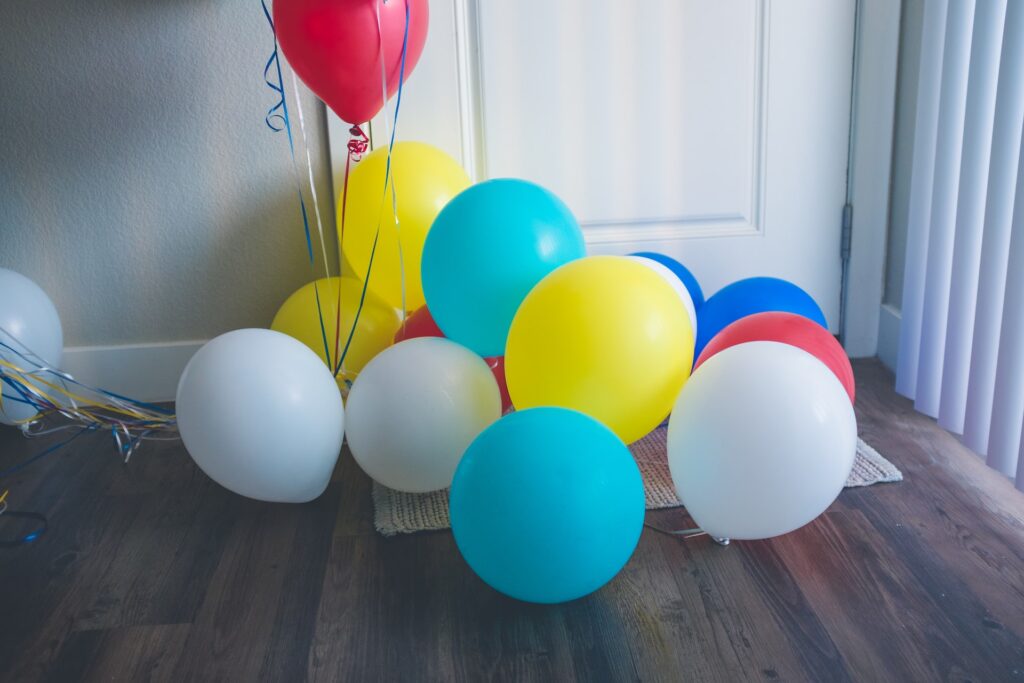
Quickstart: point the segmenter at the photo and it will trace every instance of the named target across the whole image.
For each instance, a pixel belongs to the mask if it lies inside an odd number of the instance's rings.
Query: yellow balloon
[[[390,345],[400,324],[400,316],[396,310],[368,291],[362,311],[338,380],[340,386],[345,378],[352,379],[373,357]],[[318,289],[325,333],[332,363],[336,364],[351,329],[362,291],[362,282],[350,277],[319,278],[315,284]],[[325,347],[317,307],[314,283],[309,283],[293,293],[279,309],[272,322],[271,329],[288,335],[300,341],[313,350],[326,363]],[[339,282],[341,299],[340,331],[337,355],[335,348],[338,314]]]
[[[405,272],[406,309],[412,311],[425,304],[420,277],[421,254],[428,230],[439,212],[453,197],[470,185],[468,176],[455,160],[437,148],[421,142],[399,142],[394,145],[391,162],[399,224],[396,231],[391,193],[383,198],[388,149],[382,147],[367,155],[350,174],[343,232],[339,235],[343,256],[354,268],[357,277],[365,279],[378,223],[380,227],[380,236],[374,257],[369,283],[370,290],[396,308],[402,307],[402,264]],[[338,197],[338,230],[342,231],[341,212],[342,200]],[[399,253],[399,234],[402,248],[401,259]]]
[[[695,341],[687,311],[670,285],[652,269],[622,256],[594,256],[572,261],[549,274],[534,287],[520,306],[510,327],[505,356],[506,379],[512,402],[517,409],[548,405],[574,409],[596,418],[613,430],[626,444],[637,440],[653,430],[669,413],[690,372]]]

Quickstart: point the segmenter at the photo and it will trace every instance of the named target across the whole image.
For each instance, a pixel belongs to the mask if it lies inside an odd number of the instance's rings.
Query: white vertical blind
[[[1009,266],[1006,284],[1006,301],[1002,313],[1002,325],[997,360],[997,374],[994,393],[990,435],[987,453],[988,464],[1005,474],[1016,477],[1017,487],[1024,491],[1024,465],[1018,455],[1024,446],[1021,442],[1022,425],[1024,425],[1024,173],[1018,172],[1009,256]],[[1024,159],[1024,148],[1020,151]]]
[[[971,47],[959,188],[957,203],[952,269],[939,410],[939,423],[950,430],[959,433],[963,431],[973,328],[980,271],[980,258],[991,155],[999,64],[1007,0],[982,1],[977,5]]]
[[[1001,323],[1007,285],[1008,253],[1010,242],[1016,183],[1022,152],[1022,132],[1024,128],[1024,3],[1013,1],[1007,9],[998,81],[995,117],[977,300],[983,303],[977,307],[973,332],[966,412],[963,436],[965,445],[985,455],[988,450]]]
[[[1018,488],[1024,489],[1024,444],[1021,439],[1024,422],[1024,124],[1024,2],[1001,0],[943,0],[925,3],[915,132],[897,390],[914,399],[917,409],[936,418],[1002,473],[1016,478]]]
[[[940,93],[935,166],[921,330],[917,390],[914,398],[917,409],[935,418],[938,410],[947,324],[955,223],[962,155],[971,39],[975,3],[970,0],[955,0],[949,6],[942,61],[942,79]]]
[[[944,40],[948,3],[944,1],[925,3],[922,30],[921,53],[915,121],[915,136],[912,160],[908,214],[908,235],[904,281],[896,388],[902,394],[912,397],[916,391],[921,332],[933,181],[935,174],[936,144]]]

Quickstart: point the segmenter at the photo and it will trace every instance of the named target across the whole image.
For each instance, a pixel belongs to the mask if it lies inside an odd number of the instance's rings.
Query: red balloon
[[[385,3],[381,0],[274,0],[273,19],[280,48],[298,76],[317,95],[343,120],[356,125],[368,121],[383,108],[381,52],[384,60],[388,97],[394,95],[398,86],[401,69],[403,39],[406,27],[406,5],[410,11],[404,75],[407,79],[420,58],[426,38],[428,21],[428,0],[395,0]],[[377,16],[378,9],[380,17],[379,32]]]
[[[422,306],[410,315],[395,334],[394,340],[395,344],[408,339],[422,337],[444,337],[427,307]],[[503,356],[496,356],[484,358],[491,370],[497,382],[501,395],[503,414],[509,411],[512,405],[505,377]]]
[[[408,339],[422,337],[443,337],[445,336],[432,317],[430,312],[426,306],[422,306],[407,317],[394,336],[394,344]]]
[[[709,341],[696,362],[694,370],[716,353],[739,344],[756,341],[772,341],[784,343],[800,348],[821,360],[837,377],[853,402],[855,398],[855,383],[851,364],[843,348],[827,329],[805,317],[787,312],[764,312],[741,318],[726,327]]]

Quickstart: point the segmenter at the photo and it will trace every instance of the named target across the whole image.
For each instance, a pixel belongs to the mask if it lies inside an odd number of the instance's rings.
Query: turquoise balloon
[[[563,603],[593,592],[613,578],[629,559],[641,535],[645,511],[644,490],[640,472],[628,449],[611,430],[593,418],[566,408],[540,407],[508,414],[482,432],[467,449],[456,471],[450,491],[450,515],[455,541],[466,562],[489,585],[512,598],[537,603]]]
[[[421,276],[427,306],[445,336],[484,356],[503,356],[510,324],[521,302],[536,283],[559,266],[586,255],[583,235],[576,220],[562,201],[549,191],[533,183],[515,179],[495,179],[472,186],[453,198],[438,215],[428,232],[422,253]]]

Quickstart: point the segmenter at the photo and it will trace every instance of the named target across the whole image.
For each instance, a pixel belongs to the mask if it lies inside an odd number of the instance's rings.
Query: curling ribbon
[[[408,1],[404,0],[405,21],[400,64],[399,80],[392,124],[389,133],[386,131],[389,142],[383,193],[381,203],[381,211],[390,186],[392,192],[392,206],[397,230],[398,223],[397,212],[397,203],[391,171],[391,162],[403,89],[408,44],[410,11]],[[340,371],[345,357],[351,344],[365,300],[381,229],[381,223],[379,217],[371,250],[365,279],[362,287],[359,304],[343,350],[334,369],[335,377]],[[387,94],[386,75],[384,69],[383,40],[380,40],[381,53],[383,96],[386,107]],[[400,268],[403,274],[402,292],[403,306],[403,319],[405,315],[405,301],[404,268]],[[378,32],[380,32],[380,21],[379,6],[375,6],[377,11]],[[399,252],[401,264],[401,244],[399,239]],[[384,119],[386,128],[388,123],[386,114]]]
[[[176,428],[175,414],[163,407],[129,398],[101,388],[92,387],[80,382],[68,373],[47,365],[5,329],[0,328],[0,332],[13,342],[0,341],[0,381],[15,392],[7,400],[30,405],[39,414],[20,422],[26,436],[38,436],[68,429],[95,430],[110,431],[121,455],[127,461],[143,440],[158,438],[154,434],[173,432]],[[60,414],[72,423],[47,429],[41,427],[43,418]],[[0,474],[6,476],[15,470],[11,469]]]
[[[345,165],[342,188],[342,202],[338,235],[339,244],[343,242],[345,218],[347,211],[347,200],[350,169],[353,162],[358,162],[366,152],[369,146],[369,139],[365,132],[357,125],[353,125],[349,130],[350,138],[347,144],[347,155]],[[336,306],[335,349],[335,358],[341,358],[340,352],[341,300],[341,287],[339,286]],[[341,365],[339,359],[338,367],[333,370],[336,377]]]
[[[279,94],[279,100],[268,111],[265,117],[266,125],[274,132],[286,131],[289,144],[294,179],[299,200],[310,267],[314,275],[314,290],[323,346],[328,366],[332,366],[330,350],[328,343],[315,271],[315,262],[307,208],[301,187],[295,154],[295,148],[286,99],[276,31],[272,17],[265,0],[260,1],[266,19],[271,29],[274,43],[274,49],[264,68],[264,78],[266,85]],[[272,80],[271,73],[272,68],[276,73],[276,81]],[[318,217],[320,208],[316,207]],[[277,120],[282,123],[276,125]]]
[[[3,503],[0,507],[0,516],[5,516],[9,518],[19,518],[35,520],[36,524],[35,528],[19,537],[11,539],[0,539],[0,548],[11,548],[30,543],[46,532],[48,525],[47,519],[44,515],[34,512],[7,509],[7,504]]]
[[[35,527],[19,536],[11,538],[0,538],[0,548],[11,548],[32,542],[44,533],[48,527],[48,522],[46,517],[40,513],[17,510],[10,510],[6,501],[9,491],[5,490],[0,496],[0,518],[10,518],[31,519],[36,521]]]
[[[0,479],[8,477],[66,446],[87,432],[110,431],[118,450],[126,463],[144,440],[177,439],[175,414],[163,407],[129,398],[111,391],[86,385],[69,374],[49,365],[6,330],[0,326],[0,384],[14,391],[5,400],[28,405],[34,409],[34,415],[20,422],[24,436],[35,437],[67,430],[77,430],[71,436],[0,472]],[[13,547],[34,541],[48,528],[46,516],[36,512],[8,509],[5,490],[0,497],[0,516],[36,521],[35,528],[14,538],[0,538],[0,548]],[[68,419],[69,423],[51,427],[44,427],[45,418],[58,414]]]

